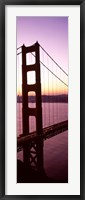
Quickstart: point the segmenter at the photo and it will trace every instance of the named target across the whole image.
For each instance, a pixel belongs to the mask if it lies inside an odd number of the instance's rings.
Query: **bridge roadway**
[[[41,136],[40,134],[40,137],[42,137],[44,141],[45,140],[48,139],[54,136],[59,134],[60,133],[64,132],[64,131],[68,130],[68,120],[61,122],[50,126],[48,127],[43,128],[43,132]],[[36,140],[39,136],[38,137],[36,133],[37,132],[33,132],[28,135],[25,135],[25,137],[22,133],[17,139],[17,151],[23,150],[22,149],[24,144],[29,142],[29,143]]]
[[[59,123],[55,124],[45,128],[43,128],[43,132],[41,136],[40,134],[40,137],[42,137],[44,141],[45,140],[48,139],[54,136],[59,134],[60,133],[64,132],[64,131],[68,130],[68,120],[64,121],[63,121]],[[36,133],[37,132],[33,132],[28,135],[24,135],[22,133],[17,139],[17,151],[21,151],[23,147],[23,145],[28,144],[26,143],[31,143],[31,142],[36,140],[39,136],[38,137]]]

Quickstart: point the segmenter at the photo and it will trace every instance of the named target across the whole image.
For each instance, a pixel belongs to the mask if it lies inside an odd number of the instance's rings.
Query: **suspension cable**
[[[55,77],[65,85],[68,87],[68,85],[63,81],[55,74],[41,61],[39,62],[52,73]],[[43,47],[39,44],[39,45],[42,49],[51,59],[64,73],[68,76],[68,74],[57,64],[59,63],[56,63],[52,57],[45,51]],[[19,53],[16,54],[18,55],[22,53],[23,52],[19,52]],[[36,57],[32,52],[30,53],[35,57]],[[17,50],[22,47],[23,46],[19,47],[18,46]]]
[[[42,49],[50,58],[62,71],[68,76],[68,75],[60,66],[56,61],[55,63],[55,61],[47,52],[40,44],[39,45]]]
[[[23,46],[21,46],[17,48],[17,50],[21,48]]]
[[[65,85],[68,87],[68,85],[64,82],[55,74],[45,65],[41,60],[40,63],[52,73],[55,77]],[[36,57],[32,52],[30,53],[35,57]]]
[[[22,53],[23,52],[19,52],[19,53],[16,54],[18,55]]]

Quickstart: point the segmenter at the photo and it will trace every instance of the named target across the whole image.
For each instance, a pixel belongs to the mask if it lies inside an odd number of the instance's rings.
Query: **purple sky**
[[[68,74],[68,17],[17,17],[17,47],[21,46],[24,44],[27,46],[34,44],[37,40],[41,45],[52,57]]]
[[[33,44],[37,41],[41,44],[54,59],[57,62],[66,70],[64,71],[68,71],[68,17],[17,17],[17,47],[22,45],[23,43],[27,46],[29,46]]]

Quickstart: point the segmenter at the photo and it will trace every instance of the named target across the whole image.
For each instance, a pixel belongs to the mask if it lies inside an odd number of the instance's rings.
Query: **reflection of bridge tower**
[[[43,141],[41,135],[42,137],[42,116],[41,97],[41,92],[40,73],[40,66],[39,49],[39,45],[37,41],[33,46],[28,47],[22,46],[22,105],[23,109],[22,112],[23,130],[23,134],[24,136],[29,135],[29,126],[30,126],[29,122],[29,118],[30,116],[34,116],[36,121],[36,129],[37,139],[34,141],[27,143],[23,146],[23,155],[24,163],[25,163],[30,167],[34,167],[40,171],[44,170],[43,169]],[[28,100],[29,96],[29,92],[32,92],[30,91],[34,91],[36,95],[36,108],[29,108]],[[29,74],[29,71],[34,71],[35,73],[35,77],[36,83],[31,85],[27,84],[27,71]],[[29,53],[33,53],[31,52],[35,52],[35,64],[29,65],[26,64],[26,54]]]

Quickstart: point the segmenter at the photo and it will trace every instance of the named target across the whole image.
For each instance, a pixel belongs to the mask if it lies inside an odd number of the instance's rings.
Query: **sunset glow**
[[[24,44],[26,46],[30,46],[34,44],[37,40],[44,48],[59,65],[68,75],[68,17],[17,17],[17,47],[21,46]],[[42,95],[48,95],[67,94],[68,92],[68,86],[67,88],[68,82],[68,77],[53,63],[51,59],[46,56],[40,48],[40,58],[41,64],[40,62],[41,76],[41,83]],[[22,56],[20,53],[17,57],[17,95],[22,95]],[[27,83],[29,84],[33,84],[36,82],[35,77],[35,72],[28,72],[27,75]],[[27,54],[26,59],[26,64],[34,64],[35,62],[35,57],[31,54]],[[51,71],[62,80],[63,79],[66,84],[66,85],[62,83],[62,82],[55,77],[53,77],[53,74],[49,71]],[[42,61],[50,70],[43,68]],[[18,52],[18,53],[22,51],[22,47]]]

